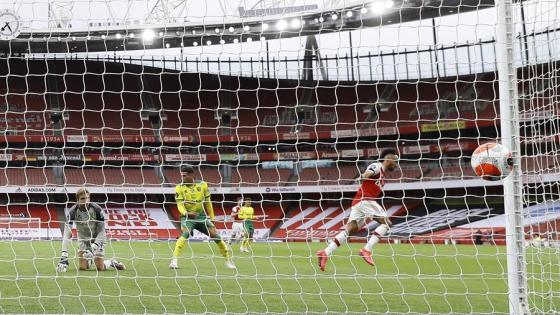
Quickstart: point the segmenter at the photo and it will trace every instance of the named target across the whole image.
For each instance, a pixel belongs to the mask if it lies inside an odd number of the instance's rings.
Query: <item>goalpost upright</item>
[[[519,121],[518,94],[516,80],[516,69],[514,63],[514,40],[515,42],[513,7],[512,0],[497,0],[495,3],[497,12],[496,35],[496,57],[499,86],[500,120],[502,144],[508,147],[512,152],[514,167],[512,173],[503,181],[504,197],[504,205],[506,221],[506,242],[509,310],[510,314],[528,314],[527,281],[524,242],[524,237],[522,193],[521,161]]]

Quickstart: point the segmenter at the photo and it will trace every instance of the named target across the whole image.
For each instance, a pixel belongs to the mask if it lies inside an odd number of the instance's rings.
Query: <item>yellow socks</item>
[[[175,246],[175,248],[173,252],[173,257],[178,258],[181,253],[181,252],[187,241],[187,238],[180,236],[177,240]]]
[[[227,247],[226,243],[222,240],[218,241],[220,242],[216,242],[217,245],[219,249],[221,254],[226,258],[229,258],[230,256],[230,254]]]
[[[187,238],[180,236],[175,245],[175,248],[173,252],[173,257],[177,258],[178,257],[180,256],[181,252],[187,241]],[[223,240],[217,240],[216,243],[220,251],[220,252],[225,258],[229,258],[230,256],[227,245],[226,244]]]

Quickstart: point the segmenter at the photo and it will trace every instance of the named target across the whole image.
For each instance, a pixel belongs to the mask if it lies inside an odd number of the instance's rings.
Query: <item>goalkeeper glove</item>
[[[62,252],[60,261],[57,266],[57,272],[67,272],[69,263],[68,260],[68,253],[64,251],[65,252]]]
[[[91,246],[91,252],[93,253],[97,253],[97,252],[100,248],[100,246],[96,243],[92,243]]]
[[[94,256],[91,250],[92,249],[88,249],[82,254],[82,258],[87,260],[87,269],[89,269],[93,263],[93,258]]]
[[[97,252],[100,246],[95,243],[92,243],[90,249],[87,249],[82,255],[83,258],[87,260],[87,267],[89,270],[90,266],[94,263],[94,253],[98,253]]]

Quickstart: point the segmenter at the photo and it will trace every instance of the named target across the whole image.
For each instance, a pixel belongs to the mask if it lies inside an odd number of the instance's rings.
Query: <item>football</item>
[[[508,176],[513,168],[513,161],[511,151],[506,147],[498,143],[485,143],[487,144],[480,145],[473,153],[471,160],[472,167],[476,174],[485,180],[494,181],[502,179]]]

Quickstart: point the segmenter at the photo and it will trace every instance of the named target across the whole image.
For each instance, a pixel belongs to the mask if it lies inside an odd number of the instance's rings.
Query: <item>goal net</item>
[[[0,313],[247,313],[512,314],[512,296],[526,296],[531,314],[560,313],[559,107],[558,102],[558,3],[530,0],[506,4],[513,12],[514,33],[506,46],[512,53],[516,75],[511,77],[513,124],[519,124],[520,136],[511,136],[519,143],[516,188],[522,187],[518,246],[521,256],[513,257],[506,243],[513,211],[504,206],[504,181],[486,181],[474,174],[469,158],[477,147],[488,142],[503,142],[500,89],[506,86],[499,72],[499,15],[493,1],[419,1],[412,0],[330,1],[220,1],[19,1],[6,6],[0,14],[0,108],[0,202]],[[82,270],[78,256],[99,242],[93,230],[103,225],[107,239],[96,251],[108,270]],[[103,221],[94,210],[72,214],[80,188],[86,188],[102,209]],[[60,271],[65,223],[71,213],[77,224],[71,230],[67,272]],[[367,219],[347,238],[343,237],[347,222],[362,223],[352,211],[363,211]],[[367,194],[383,190],[373,203],[359,207],[358,189]],[[510,264],[517,258],[518,292],[512,292]],[[394,170],[380,157],[392,149],[399,161]],[[115,270],[115,260],[126,264],[126,270]],[[91,222],[89,230],[80,232],[83,221]],[[363,174],[374,174],[373,180],[361,180]],[[204,199],[209,193],[212,207]]]
[[[559,107],[555,100],[558,89],[557,55],[554,48],[558,43],[558,39],[550,33],[541,29],[544,24],[557,25],[556,17],[552,13],[557,3],[528,3],[524,8],[525,27],[522,31],[527,40],[523,41],[520,58],[523,65],[530,65],[518,70],[518,82],[521,135],[521,147],[524,152],[522,159],[523,179],[526,184],[523,191],[523,201],[526,206],[524,214],[525,222],[526,255],[528,290],[531,310],[535,313],[558,313],[559,294],[555,284],[560,275],[558,268],[559,262],[554,257],[558,257],[560,252],[559,245],[560,216],[559,207],[559,189],[556,177],[560,166],[558,141]]]

